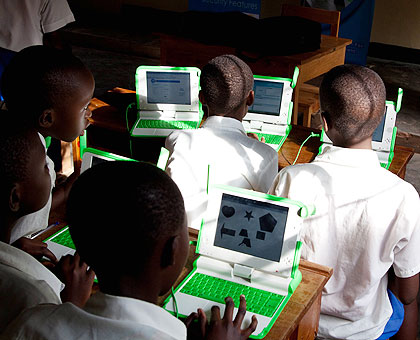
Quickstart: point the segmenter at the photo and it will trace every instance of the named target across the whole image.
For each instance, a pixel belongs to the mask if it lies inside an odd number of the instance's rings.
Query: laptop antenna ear
[[[311,204],[307,205],[305,205],[300,208],[302,209],[299,209],[298,214],[300,217],[305,218],[315,215],[316,211],[316,209],[315,205]]]

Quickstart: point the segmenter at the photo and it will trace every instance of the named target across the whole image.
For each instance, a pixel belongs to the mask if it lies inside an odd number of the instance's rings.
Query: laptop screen
[[[383,138],[384,127],[385,125],[386,114],[385,114],[382,119],[380,123],[373,133],[372,140],[377,142],[381,142]]]
[[[223,248],[234,251],[251,255],[276,262],[280,261],[285,230],[289,208],[256,200],[223,193],[217,223],[214,246]]]
[[[146,71],[147,91],[147,102],[153,104],[174,104],[189,105],[191,104],[190,83],[190,74],[187,72],[158,72]]]
[[[258,80],[254,80],[254,88],[253,88],[255,95],[254,103],[249,107],[248,111],[255,113],[262,113],[276,116],[280,115],[284,84],[281,82],[277,82]]]

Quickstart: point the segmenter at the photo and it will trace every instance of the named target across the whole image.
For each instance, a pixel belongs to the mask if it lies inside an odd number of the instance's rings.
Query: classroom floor
[[[113,87],[121,87],[135,90],[134,77],[136,68],[140,65],[158,65],[160,58],[159,39],[149,33],[142,34],[138,31],[128,33],[122,29],[105,27],[86,24],[79,24],[66,29],[67,38],[73,46],[73,53],[79,57],[93,72],[96,82],[95,96],[100,96]],[[368,58],[367,66],[376,71],[383,79],[387,88],[387,98],[395,101],[398,87],[403,87],[404,93],[402,107],[397,117],[397,125],[400,137],[405,137],[405,140],[416,152],[407,167],[406,180],[413,185],[420,194],[420,65],[405,63],[373,58]],[[420,294],[417,300],[420,301]]]

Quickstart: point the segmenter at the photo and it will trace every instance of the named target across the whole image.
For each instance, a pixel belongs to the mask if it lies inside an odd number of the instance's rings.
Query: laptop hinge
[[[232,271],[233,276],[241,277],[249,280],[251,277],[254,271],[254,268],[241,265],[237,264],[234,264]]]

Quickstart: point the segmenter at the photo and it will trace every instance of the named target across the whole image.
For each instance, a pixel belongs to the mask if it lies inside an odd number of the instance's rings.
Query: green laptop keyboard
[[[251,132],[254,133],[261,139],[261,137],[264,137],[265,139],[265,143],[270,144],[280,144],[284,136],[270,134],[262,133],[261,133]]]
[[[233,297],[235,307],[239,308],[239,298],[241,294],[245,295],[246,301],[246,308],[249,312],[269,317],[272,317],[280,304],[283,300],[284,296],[276,294],[266,291],[257,289],[233,282],[199,273],[196,273],[181,290],[182,293],[202,298],[224,304],[227,296]]]
[[[74,244],[71,238],[70,233],[68,227],[66,230],[57,235],[50,239],[50,241],[54,242],[67,247],[74,249],[76,249]]]
[[[156,120],[140,119],[136,127],[137,128],[159,129],[196,129],[197,127],[198,122],[196,121],[168,121]]]

